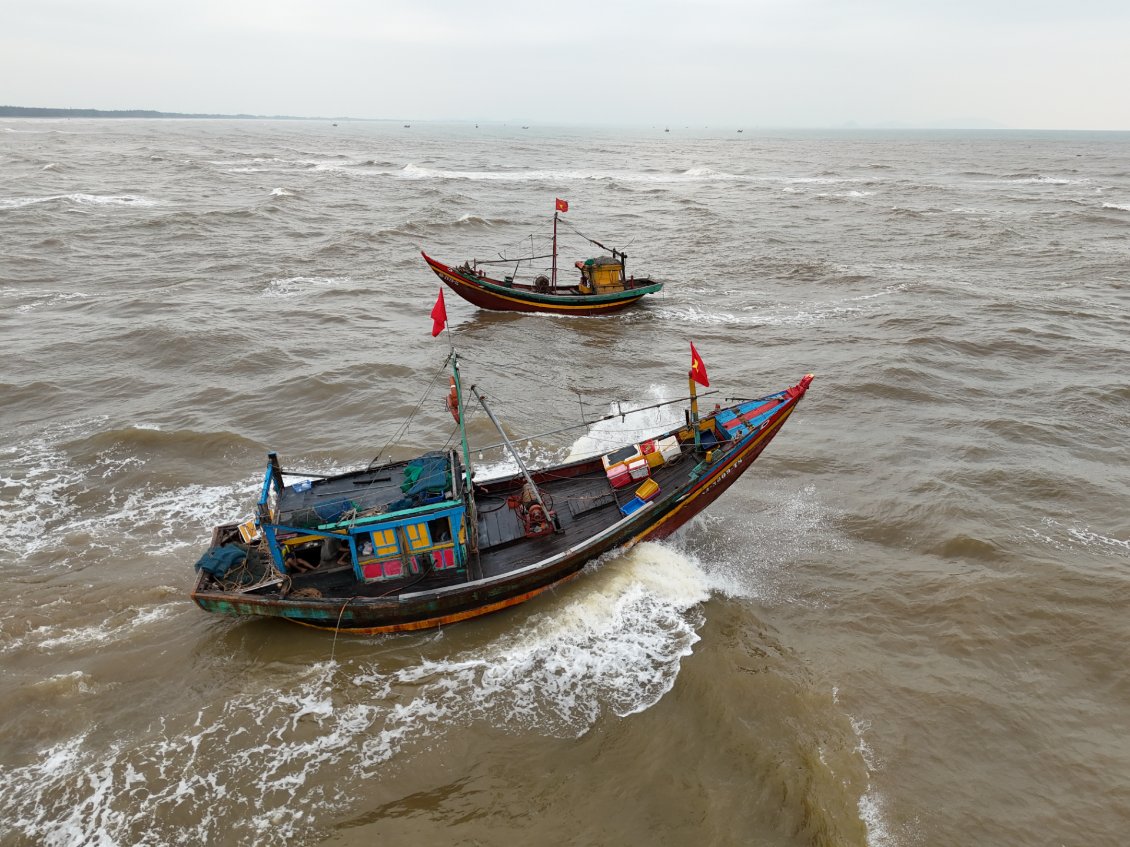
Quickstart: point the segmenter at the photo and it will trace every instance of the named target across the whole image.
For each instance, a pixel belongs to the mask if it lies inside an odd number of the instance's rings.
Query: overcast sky
[[[522,0],[0,0],[0,105],[407,119],[500,120],[528,123],[823,127],[846,125],[977,126],[1064,129],[1130,129],[1130,0],[623,0]]]

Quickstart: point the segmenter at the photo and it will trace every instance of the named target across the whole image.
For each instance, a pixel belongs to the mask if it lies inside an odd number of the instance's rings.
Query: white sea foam
[[[29,302],[21,304],[14,311],[22,313],[67,302],[78,299],[84,299],[88,297],[87,293],[81,292],[44,291],[40,292],[25,292],[37,298]]]
[[[694,306],[661,310],[662,316],[672,318],[684,324],[710,326],[813,326],[830,320],[843,318],[861,312],[862,308],[831,303],[815,303],[806,310],[778,313],[749,309],[740,314],[721,312],[708,312]]]
[[[1009,177],[1001,179],[989,180],[987,182],[998,184],[1004,184],[1021,185],[1025,184],[1042,185],[1088,185],[1094,182],[1089,178],[1081,178],[1075,179],[1042,175],[1032,175],[1030,176],[1023,176]]]
[[[81,206],[134,206],[147,207],[159,205],[159,201],[144,197],[133,195],[97,195],[85,193],[74,193],[63,195],[53,195],[38,197],[26,197],[0,198],[0,209],[14,209],[34,205],[61,201]]]
[[[96,645],[125,641],[131,638],[137,630],[155,622],[169,618],[181,611],[181,604],[177,602],[139,610],[127,610],[112,616],[98,623],[83,627],[63,627],[56,625],[49,625],[32,630],[21,640],[24,646],[31,646],[46,651],[74,648],[81,650]]]
[[[0,815],[18,835],[37,843],[73,843],[80,833],[84,843],[134,843],[142,831],[151,842],[288,844],[311,835],[313,821],[351,808],[354,781],[387,779],[431,742],[481,723],[502,731],[577,737],[601,719],[645,710],[669,691],[697,640],[707,588],[698,563],[662,545],[643,544],[586,576],[583,589],[546,599],[553,608],[530,613],[487,646],[436,658],[443,637],[429,638],[429,657],[392,671],[373,659],[357,659],[347,669],[329,661],[277,676],[274,686],[211,699],[194,714],[164,716],[150,725],[134,725],[126,737],[109,743],[80,734],[47,748],[30,764],[12,767],[0,763]],[[73,633],[73,638],[93,637],[96,643],[115,638],[115,628]],[[181,810],[175,830],[163,812],[174,806]]]
[[[726,515],[720,508],[698,515],[683,536],[676,536],[670,543],[677,545],[694,544],[696,548],[709,551],[709,565],[704,567],[711,592],[733,598],[755,598],[763,604],[795,604],[796,591],[792,583],[793,565],[821,551],[833,552],[849,546],[835,531],[834,514],[813,486],[792,488],[770,482],[761,482],[758,511]]]
[[[1103,203],[1101,208],[1113,210],[1130,212],[1130,204]]]
[[[873,182],[875,178],[857,178],[833,176],[800,177],[780,176],[768,176],[761,178],[767,181],[774,181],[783,182],[792,185],[834,185],[856,183]]]
[[[527,170],[505,171],[460,171],[429,168],[409,163],[396,175],[405,180],[424,180],[428,179],[511,182],[540,182],[611,181],[625,183],[649,183],[656,184],[728,181],[745,181],[756,178],[742,176],[715,171],[709,168],[691,168],[684,171],[675,171],[663,173],[611,170]]]
[[[286,298],[303,296],[347,284],[351,281],[349,277],[336,278],[332,277],[305,277],[301,276],[271,280],[266,288],[261,292],[261,296],[273,298]]]
[[[688,306],[679,308],[662,308],[658,310],[661,317],[670,318],[681,323],[703,326],[726,326],[744,324],[748,321],[732,313],[708,310],[695,306]]]
[[[9,127],[4,127],[3,131],[8,133],[29,134],[68,134],[77,135],[78,133],[59,130],[29,130],[17,129]]]
[[[295,192],[294,192],[282,187],[277,187],[271,191],[271,196],[295,196]]]
[[[87,468],[74,463],[60,445],[68,440],[96,432],[106,417],[53,425],[16,443],[6,455],[0,456],[0,503],[6,518],[6,530],[0,546],[21,558],[46,549],[70,549],[69,536],[84,535],[84,544],[116,549],[123,543],[147,553],[167,552],[197,543],[183,535],[185,527],[210,526],[240,511],[257,489],[258,481],[252,478],[232,485],[211,486],[189,485],[166,489],[128,487],[118,492],[111,482],[120,472],[143,464],[140,457],[104,455]],[[95,481],[106,494],[97,513],[76,507],[75,499]],[[70,558],[62,557],[60,566],[70,565]]]
[[[1082,546],[1102,552],[1108,552],[1120,556],[1130,553],[1130,540],[1110,536],[1094,530],[1089,526],[1078,524],[1065,525],[1052,518],[1045,518],[1042,523],[1044,529],[1026,528],[1028,535],[1056,549],[1064,549],[1074,546]]]
[[[566,460],[572,461],[601,454],[627,443],[638,442],[672,429],[684,422],[680,404],[673,404],[649,408],[639,408],[661,402],[674,396],[669,390],[657,385],[651,385],[647,391],[653,399],[609,405],[604,414],[618,416],[594,423],[586,434],[577,439],[571,447]]]
[[[1110,537],[1094,531],[1087,527],[1070,527],[1067,532],[1074,541],[1085,546],[1095,546],[1104,547],[1117,552],[1130,553],[1130,539],[1121,539]]]
[[[39,681],[33,684],[36,689],[49,691],[52,697],[59,697],[73,695],[81,696],[93,692],[90,675],[82,671],[77,670],[67,673],[60,673]]]
[[[85,478],[84,472],[76,468],[59,446],[62,440],[83,432],[88,432],[107,418],[101,417],[64,424],[51,424],[40,432],[15,444],[0,464],[0,505],[5,515],[5,533],[0,542],[0,548],[11,550],[16,556],[25,556],[56,543],[47,528],[57,526],[74,514],[73,498],[75,489]]]
[[[870,722],[861,720],[849,715],[849,719],[857,740],[857,751],[867,766],[868,774],[868,785],[858,802],[859,815],[867,829],[867,842],[870,847],[896,847],[897,843],[890,832],[884,799],[874,786],[872,775],[882,770],[883,766],[865,737],[870,728]]]
[[[250,158],[229,160],[207,160],[207,163],[219,166],[258,165],[265,164],[290,164],[292,160],[275,157],[254,157]]]
[[[554,600],[550,611],[535,615],[480,654],[461,654],[442,661],[427,661],[394,675],[391,680],[383,673],[357,675],[355,684],[387,692],[411,683],[416,696],[412,702],[400,702],[385,735],[363,748],[364,766],[377,766],[397,750],[397,741],[422,729],[431,735],[452,724],[479,721],[520,730],[575,737],[586,732],[605,712],[623,716],[648,708],[673,686],[682,657],[690,654],[702,618],[696,607],[708,598],[706,579],[696,561],[666,546],[643,543],[625,555],[591,568],[582,587]]]

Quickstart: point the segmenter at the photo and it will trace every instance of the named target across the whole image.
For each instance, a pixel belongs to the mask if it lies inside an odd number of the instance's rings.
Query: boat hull
[[[636,285],[621,292],[606,294],[539,293],[527,286],[508,285],[461,272],[429,257],[426,253],[421,253],[424,259],[439,278],[462,298],[481,308],[496,311],[563,314],[587,316],[613,313],[635,304],[643,297],[662,290],[663,282],[650,282]]]

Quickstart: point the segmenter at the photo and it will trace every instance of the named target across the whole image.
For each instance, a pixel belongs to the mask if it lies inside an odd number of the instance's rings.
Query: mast
[[[558,212],[555,210],[553,221],[553,236],[552,259],[551,284],[552,290],[556,291],[557,267],[557,232]],[[480,396],[480,403],[482,399]]]
[[[472,478],[472,470],[465,423],[466,416],[461,407],[461,399],[459,399],[460,406],[459,410],[458,421],[461,437],[465,474],[465,483],[467,495],[469,525],[468,539],[471,543],[472,548],[477,551],[478,547],[477,538],[477,513]],[[462,397],[460,377],[457,361],[458,357],[453,346],[450,356],[457,399]]]
[[[696,382],[693,372],[688,371],[688,376],[690,395],[690,422],[693,429],[694,441],[696,451],[701,448],[700,438],[698,401],[696,387]]]
[[[540,490],[530,475],[524,463],[488,406],[485,397],[477,391],[476,386],[472,385],[470,389],[483,407],[491,421],[495,425],[512,457],[514,458],[531,489],[537,502],[548,516],[549,510],[544,501]]]

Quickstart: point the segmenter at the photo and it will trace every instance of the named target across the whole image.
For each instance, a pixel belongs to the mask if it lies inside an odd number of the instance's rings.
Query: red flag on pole
[[[693,342],[690,344],[691,352],[691,368],[689,373],[689,377],[705,387],[709,387],[709,382],[705,365],[702,359],[695,348]]]
[[[441,286],[437,300],[431,311],[431,317],[433,321],[432,337],[438,336],[443,330],[446,324],[447,320],[442,287]]]
[[[569,207],[568,202],[559,198],[556,198],[556,211],[563,212],[567,212]]]

